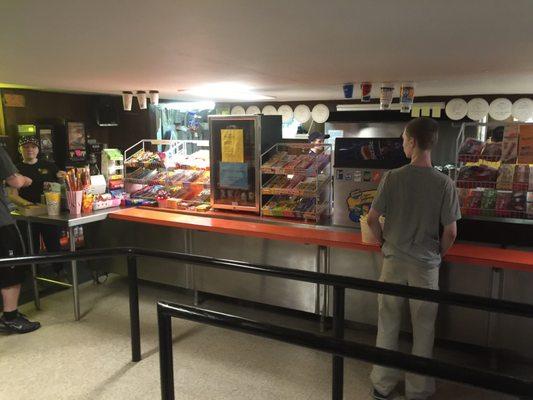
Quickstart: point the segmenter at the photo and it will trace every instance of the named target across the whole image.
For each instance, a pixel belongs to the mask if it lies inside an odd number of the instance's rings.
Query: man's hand
[[[24,187],[30,186],[32,182],[33,181],[29,178],[25,176],[16,173],[5,179],[7,180],[5,180],[8,186],[17,189]]]
[[[456,238],[457,234],[457,224],[458,223],[454,222],[450,224],[445,226],[444,227],[440,243],[440,249],[442,258],[453,244]]]
[[[371,208],[367,217],[367,222],[375,238],[378,242],[381,247],[383,244],[383,236],[381,226],[381,224],[379,223],[379,219],[380,215],[375,209]]]
[[[63,180],[65,178],[66,174],[66,172],[64,171],[58,171],[56,175],[57,178],[61,180]]]

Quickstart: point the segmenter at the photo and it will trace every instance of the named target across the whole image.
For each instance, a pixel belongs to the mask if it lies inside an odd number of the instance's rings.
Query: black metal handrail
[[[533,318],[533,305],[436,290],[413,287],[365,279],[271,266],[188,254],[183,253],[134,247],[113,247],[115,248],[92,249],[66,253],[51,253],[43,255],[16,257],[0,259],[0,267],[18,265],[106,258],[126,255],[127,261],[129,284],[130,318],[132,361],[139,361],[141,357],[137,273],[137,257],[151,257],[177,261],[182,261],[204,267],[215,268],[282,278],[333,286],[333,332],[336,339],[342,339],[344,335],[344,319],[345,289],[352,289],[397,296],[512,315]],[[333,355],[333,373],[332,398],[338,400],[343,398],[343,356]],[[470,384],[490,388],[473,379]],[[393,352],[399,357],[408,356],[399,352]],[[523,384],[530,385],[529,381]]]
[[[201,266],[269,276],[326,285],[410,298],[427,301],[525,317],[533,318],[533,305],[464,294],[383,282],[367,279],[315,272],[268,265],[264,265],[177,252],[133,247],[115,247],[111,248],[90,249],[73,252],[49,253],[41,255],[16,257],[0,259],[0,267],[29,264],[34,264],[105,258],[122,255],[152,257],[185,262]]]
[[[161,389],[163,400],[174,400],[173,373],[173,359],[171,317],[183,319],[275,340],[331,354],[340,358],[347,357],[415,373],[432,376],[438,378],[475,386],[503,393],[520,396],[533,396],[533,383],[525,381],[512,377],[426,358],[384,349],[358,343],[340,338],[333,338],[245,318],[186,305],[163,301],[158,301],[157,307],[159,330]]]

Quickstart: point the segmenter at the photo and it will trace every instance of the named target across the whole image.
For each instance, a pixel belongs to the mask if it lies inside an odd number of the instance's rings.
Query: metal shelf
[[[482,216],[466,215],[461,218],[467,220],[474,220],[492,222],[505,223],[516,224],[529,225],[533,225],[533,219],[511,218],[502,217]]]

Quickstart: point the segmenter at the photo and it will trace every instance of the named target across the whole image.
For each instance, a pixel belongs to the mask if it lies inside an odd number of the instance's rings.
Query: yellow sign
[[[222,129],[221,132],[221,162],[227,162],[244,163],[244,146],[243,144],[244,134],[242,129]]]

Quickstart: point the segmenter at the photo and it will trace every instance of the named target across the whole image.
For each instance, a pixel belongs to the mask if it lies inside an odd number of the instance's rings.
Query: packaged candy
[[[498,190],[496,200],[496,215],[500,217],[508,217],[511,215],[510,208],[513,196],[511,191],[502,191]]]
[[[483,145],[483,141],[471,138],[467,138],[461,145],[459,149],[459,159],[467,160],[471,158],[474,159],[480,156]]]
[[[504,132],[504,136],[502,146],[502,152],[501,161],[504,163],[516,163],[517,159],[518,147],[518,133],[516,127],[507,127]]]
[[[533,219],[533,202],[529,202],[528,204],[527,202],[527,217],[531,219]]]
[[[488,159],[498,160],[501,158],[502,150],[502,143],[500,142],[492,142],[490,141],[485,143],[481,152],[481,158]]]
[[[510,209],[515,212],[521,213],[525,213],[526,211],[526,192],[520,191],[522,192],[514,192],[512,193],[512,197],[510,205]]]
[[[525,164],[520,164],[515,166],[514,182],[517,183],[523,183],[528,184],[529,180],[530,168],[530,166]]]
[[[492,189],[487,189],[483,191],[483,193],[481,203],[482,215],[489,216],[493,216],[496,204],[496,198],[497,194],[496,190]]]
[[[496,187],[500,190],[511,190],[513,182],[515,173],[515,165],[511,164],[502,164],[498,170],[498,174]]]
[[[483,198],[483,194],[484,190],[482,189],[471,189],[468,194],[467,198],[466,199],[466,208],[468,209],[468,213],[471,215],[479,215],[481,212],[481,199]]]

